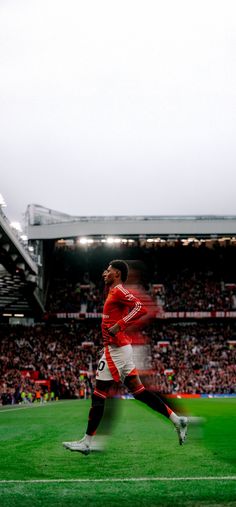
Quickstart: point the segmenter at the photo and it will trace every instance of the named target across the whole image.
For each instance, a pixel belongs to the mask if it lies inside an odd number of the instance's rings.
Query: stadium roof
[[[13,231],[6,217],[0,207],[0,314],[10,314],[14,316],[16,314],[24,314],[24,316],[29,316],[43,311],[43,306],[40,300],[37,288],[38,272],[38,268],[36,264]]]
[[[69,238],[85,236],[105,236],[109,235],[116,236],[120,235],[142,237],[153,235],[164,237],[189,237],[187,236],[205,237],[236,236],[236,216],[228,216],[208,215],[196,216],[86,216],[72,216],[49,209],[38,205],[33,204],[28,206],[27,213],[28,228],[27,233],[29,239],[52,239]]]

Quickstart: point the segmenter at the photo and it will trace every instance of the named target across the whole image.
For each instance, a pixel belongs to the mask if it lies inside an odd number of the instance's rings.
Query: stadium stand
[[[101,347],[100,320],[104,298],[101,274],[111,258],[141,261],[147,267],[142,282],[147,292],[154,300],[157,307],[156,317],[148,328],[141,330],[150,345],[147,371],[142,372],[144,381],[153,389],[166,394],[211,395],[221,394],[228,395],[236,394],[235,346],[236,342],[236,269],[234,260],[236,251],[236,221],[235,217],[192,219],[155,217],[119,217],[90,217],[71,217],[36,206],[28,209],[30,239],[28,244],[34,252],[34,260],[12,231],[6,218],[1,209],[0,254],[0,399],[3,404],[42,402],[57,398],[82,398],[91,396],[96,368],[96,360]],[[17,326],[15,317],[19,313],[25,317],[17,319]],[[111,229],[120,232],[111,237]],[[190,234],[190,230],[195,227],[195,235]],[[131,235],[129,228],[137,232]],[[155,226],[156,234],[150,229]],[[91,233],[94,227],[97,233]],[[177,232],[173,235],[173,226]],[[80,234],[75,235],[76,228]]]
[[[47,310],[52,312],[75,311],[99,312],[102,305],[102,297],[103,289],[99,277],[109,259],[118,255],[127,260],[135,256],[135,258],[143,261],[147,267],[145,285],[151,295],[154,291],[154,287],[158,287],[156,295],[166,311],[224,311],[236,309],[236,273],[235,264],[236,242],[221,245],[218,241],[204,242],[197,248],[194,243],[186,246],[179,241],[164,244],[151,246],[141,245],[134,246],[124,245],[118,250],[109,248],[109,253],[104,245],[91,246],[89,252],[73,245],[71,248],[62,244],[56,244],[53,258],[47,305]]]
[[[86,320],[80,324],[74,323],[57,326],[38,325],[33,327],[15,326],[4,326],[0,328],[0,358],[1,362],[0,375],[0,391],[3,404],[9,395],[14,402],[21,401],[19,395],[22,391],[31,394],[34,401],[38,386],[44,392],[49,389],[54,391],[57,398],[80,398],[82,386],[84,391],[83,396],[90,397],[96,369],[96,362],[101,346],[100,326],[98,322]],[[236,324],[205,322],[164,323],[159,321],[148,328],[145,332],[151,344],[150,350],[151,354],[150,358],[151,368],[144,379],[151,389],[164,393],[186,393],[190,394],[205,393],[212,394],[221,393],[236,394]]]
[[[39,277],[39,269],[37,263],[32,258],[25,246],[12,228],[0,205],[0,313],[3,317],[5,313],[11,316],[19,314],[28,315],[41,315],[44,309],[41,299]]]

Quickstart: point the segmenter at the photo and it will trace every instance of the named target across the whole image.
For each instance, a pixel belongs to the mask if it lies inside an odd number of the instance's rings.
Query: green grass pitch
[[[70,452],[62,447],[61,442],[81,438],[85,430],[90,401],[65,401],[27,408],[21,407],[5,407],[0,410],[0,507],[35,507],[70,506],[91,507],[136,506],[140,507],[167,506],[236,506],[236,399],[195,399],[181,402],[190,414],[206,418],[203,426],[190,427],[186,445],[179,446],[176,434],[170,422],[134,400],[114,400],[115,419],[111,434],[108,439],[106,449],[102,452],[94,452],[87,456]]]

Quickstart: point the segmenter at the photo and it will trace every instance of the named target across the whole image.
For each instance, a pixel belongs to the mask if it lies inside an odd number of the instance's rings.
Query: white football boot
[[[88,455],[90,452],[91,451],[89,442],[87,436],[85,435],[80,441],[64,442],[63,441],[63,446],[68,449],[72,451],[75,451],[80,452],[83,454]]]

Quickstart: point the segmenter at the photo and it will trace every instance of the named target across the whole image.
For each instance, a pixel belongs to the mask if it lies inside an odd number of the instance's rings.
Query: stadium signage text
[[[236,318],[236,311],[197,311],[193,312],[185,311],[185,312],[182,311],[178,312],[163,312],[156,315],[156,319],[182,319],[191,318],[195,319],[208,318]],[[58,319],[80,319],[78,320],[87,319],[102,318],[102,313],[80,313],[82,312],[70,313],[65,312],[61,313],[57,313],[55,314]]]

